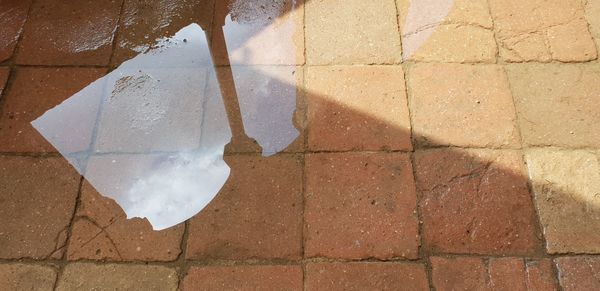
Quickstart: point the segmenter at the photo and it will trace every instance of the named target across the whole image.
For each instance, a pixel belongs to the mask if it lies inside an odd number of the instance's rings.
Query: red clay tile
[[[125,0],[116,41],[116,45],[112,61],[112,65],[118,66],[122,62],[135,56],[139,53],[154,45],[157,38],[169,37],[173,35],[182,28],[192,23],[197,23],[207,31],[211,25],[214,0],[191,1],[181,0]]]
[[[436,290],[505,290],[509,291],[532,290],[557,290],[550,261],[546,259],[531,261],[526,261],[521,258],[491,258],[461,257],[453,258],[431,257],[433,283]]]
[[[549,260],[542,260],[536,261],[530,260],[526,260],[526,271],[527,279],[526,277],[527,286],[529,290],[557,290],[558,283],[553,270],[552,262]]]
[[[7,67],[0,67],[0,96],[2,96],[2,92],[4,91],[6,84],[7,81],[10,73],[10,69]]]
[[[339,153],[335,154],[313,154],[306,157],[305,252],[305,256],[357,259],[374,257],[380,259],[388,259],[396,257],[416,258],[419,244],[418,229],[416,214],[416,197],[411,164],[408,154],[398,153],[381,153],[373,154],[351,153]]]
[[[420,264],[406,263],[368,263],[309,263],[306,267],[306,290],[348,290],[346,291],[355,290],[359,291],[366,290],[429,290],[428,282],[424,266]]]
[[[306,0],[306,46],[307,63],[317,65],[342,64],[360,64],[364,65],[377,64],[398,64],[401,59],[401,47],[398,27],[396,5],[395,1],[391,0],[366,1],[361,0]]]
[[[4,61],[10,58],[12,55],[19,37],[22,31],[23,26],[27,18],[28,11],[31,4],[31,0],[5,0],[0,3],[0,62]]]
[[[55,290],[60,291],[85,290],[127,290],[162,291],[173,291],[178,290],[178,277],[175,269],[163,266],[134,264],[135,265],[117,264],[72,263],[65,266],[64,270],[59,279]]]
[[[67,256],[70,260],[86,259],[103,260],[120,260],[131,261],[135,260],[150,261],[171,261],[176,259],[181,252],[180,246],[184,228],[183,224],[160,231],[153,231],[152,227],[146,220],[137,218],[127,219],[122,209],[111,199],[102,196],[87,182],[83,185],[79,206],[68,249]]]
[[[600,290],[600,257],[562,257],[554,260],[558,268],[560,284],[564,291],[581,290]]]
[[[0,119],[0,152],[54,152],[54,148],[31,126],[30,122],[72,95],[96,79],[103,75],[106,69],[82,68],[21,68],[16,71],[13,84],[10,91],[6,92],[6,98]]]
[[[4,222],[0,224],[0,258],[30,258],[41,259],[50,257],[61,258],[66,240],[66,234],[75,205],[80,180],[79,176],[65,160],[61,158],[5,157],[0,157],[0,221]]]
[[[57,270],[49,266],[31,265],[17,263],[15,264],[0,264],[0,282],[2,282],[2,290],[26,290],[49,291],[53,290],[53,289],[57,275]]]
[[[442,145],[448,145],[466,147],[492,147],[515,148],[520,146],[519,135],[513,101],[508,80],[502,66],[494,65],[477,65],[421,63],[412,66],[409,72],[410,104],[412,121],[417,145],[431,146]]]
[[[497,259],[493,258],[488,261],[489,284],[492,290],[504,290],[508,291],[529,290],[557,290],[557,287],[550,259],[545,259],[537,261],[525,261],[520,258],[501,258]]]
[[[485,290],[489,287],[486,281],[487,276],[485,263],[482,259],[478,258],[465,257],[461,258],[451,258],[431,257],[432,275],[433,284],[436,290]]]
[[[35,2],[31,10],[29,18],[25,26],[16,61],[20,64],[39,65],[107,65],[112,51],[113,36],[116,29],[122,0],[91,0],[75,1],[41,0]]]
[[[410,138],[410,125],[403,71],[400,66],[377,66],[355,67],[336,66],[336,67],[309,67],[306,74],[306,85],[308,92],[308,145],[311,150],[339,151],[352,150],[410,150],[412,146]]]
[[[516,151],[472,150],[463,150],[443,149],[417,152],[415,158],[417,186],[422,193],[422,199],[419,204],[422,215],[425,247],[435,252],[490,254],[531,254],[542,247],[536,236],[536,224],[535,213],[527,185],[527,177],[521,156]]]
[[[294,266],[287,265],[283,266],[217,266],[195,267],[191,267],[183,281],[183,290],[299,290],[303,290],[303,275],[301,266]]]
[[[301,162],[298,157],[286,154],[267,158],[256,155],[235,155],[226,157],[226,161],[231,168],[231,175],[223,188],[212,202],[190,221],[186,258],[191,259],[231,259],[266,258],[297,259],[301,258],[302,238],[302,173]]]

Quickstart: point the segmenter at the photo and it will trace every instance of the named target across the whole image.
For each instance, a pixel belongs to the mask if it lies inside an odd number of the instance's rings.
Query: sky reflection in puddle
[[[159,39],[152,49],[122,64],[115,70],[85,88],[31,123],[102,195],[114,199],[123,209],[128,217],[146,217],[155,230],[168,228],[184,221],[202,210],[215,196],[229,178],[230,169],[223,159],[225,145],[238,139],[255,140],[262,149],[263,156],[270,156],[286,148],[299,134],[292,121],[296,105],[296,66],[263,65],[247,66],[245,54],[264,54],[263,47],[251,41],[235,42],[239,39],[262,30],[283,44],[273,48],[278,52],[285,52],[281,60],[286,64],[287,53],[295,59],[295,47],[293,43],[284,44],[294,32],[294,25],[252,20],[241,23],[232,22],[229,15],[225,30],[225,43],[213,45],[212,56],[222,63],[218,56],[233,56],[233,67],[215,67],[211,55],[210,44],[203,29],[195,23],[186,26],[170,38]],[[225,49],[231,43],[231,52]],[[216,54],[215,48],[223,50]]]

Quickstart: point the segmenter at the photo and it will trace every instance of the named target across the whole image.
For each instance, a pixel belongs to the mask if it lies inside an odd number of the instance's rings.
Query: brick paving
[[[246,145],[229,146],[225,159],[233,172],[223,189],[204,210],[183,224],[155,232],[145,219],[128,219],[117,203],[98,194],[28,123],[135,54],[136,50],[193,22],[199,22],[212,36],[223,23],[215,21],[227,13],[226,1],[103,0],[72,3],[57,0],[9,1],[0,4],[0,221],[0,289],[16,290],[416,290],[600,290],[600,61],[600,0],[570,0],[455,0],[450,12],[437,26],[430,23],[404,31],[410,0],[357,1],[323,0],[285,1],[283,18],[297,28],[291,38],[292,47],[278,46],[270,51],[265,44],[279,41],[285,29],[266,32],[251,29],[240,31],[238,47],[245,41],[265,51],[247,57],[233,54],[233,64],[296,66],[299,97],[295,123],[302,135],[282,153],[265,158]],[[402,63],[402,46],[424,33],[432,33],[428,40]],[[215,41],[216,59],[224,62],[225,54]],[[252,75],[241,86],[249,87],[262,76]]]

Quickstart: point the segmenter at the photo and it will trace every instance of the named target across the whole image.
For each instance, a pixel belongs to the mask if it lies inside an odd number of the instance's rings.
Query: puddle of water
[[[182,222],[199,212],[212,200],[228,179],[231,170],[223,159],[225,145],[241,140],[255,140],[266,158],[282,151],[300,135],[292,121],[296,107],[297,65],[302,63],[298,42],[302,43],[302,31],[297,29],[301,15],[296,12],[297,1],[262,0],[249,2],[232,0],[224,10],[216,13],[211,40],[198,24],[189,24],[173,36],[156,39],[154,46],[133,48],[143,52],[33,121],[33,125],[102,195],[114,199],[129,217],[146,217],[156,231]],[[405,32],[410,33],[440,23],[452,6],[452,0],[411,2]],[[415,42],[407,44],[405,59],[424,42],[424,38],[412,38]],[[90,43],[97,43],[92,36]]]
[[[228,71],[233,82],[223,81],[223,74],[217,74],[211,55],[217,55],[200,26],[192,24],[178,31],[173,37],[160,39],[149,51],[121,64],[118,68],[96,81],[35,120],[32,124],[90,183],[101,195],[114,199],[124,210],[128,218],[146,217],[156,231],[182,222],[201,211],[217,194],[229,177],[230,169],[223,159],[225,145],[237,138],[254,138],[261,147],[263,156],[270,156],[284,149],[298,137],[298,131],[292,123],[296,102],[296,66],[235,66]],[[235,63],[243,63],[244,57],[236,52],[269,54],[270,48],[259,47],[251,41],[240,42],[261,30],[277,38],[278,43],[286,43],[294,32],[293,25],[284,23],[245,21],[235,22],[230,17],[223,30],[225,43],[221,55],[240,55]],[[295,58],[294,43],[283,46],[292,53],[291,58]],[[275,45],[271,50],[281,52],[282,45]],[[235,127],[236,119],[242,126]],[[226,46],[233,47],[232,51],[227,51]]]

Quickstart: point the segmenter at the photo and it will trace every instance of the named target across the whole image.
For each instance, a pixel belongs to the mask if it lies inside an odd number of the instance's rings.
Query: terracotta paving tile
[[[510,65],[508,69],[508,74],[515,100],[524,145],[552,145],[568,147],[600,147],[600,93],[600,66],[594,65]]]
[[[304,0],[257,1],[221,0],[216,2],[215,10],[216,10],[212,34],[213,54],[216,64],[221,65],[304,65]]]
[[[0,62],[4,61],[10,58],[12,55],[19,37],[22,31],[23,26],[27,18],[27,14],[32,1],[30,0],[5,0],[0,3]]]
[[[536,223],[535,214],[528,188],[526,174],[520,154],[516,151],[504,150],[443,150],[418,151],[415,155],[415,167],[417,186],[422,195],[420,206],[423,223],[424,248],[435,252],[490,254],[533,254],[541,245],[536,237]]]
[[[530,61],[547,62],[554,60],[565,62],[578,62],[592,60],[597,58],[597,51],[584,18],[584,12],[582,1],[576,0],[554,0],[550,1],[536,0],[524,2],[517,0],[490,0],[490,6],[495,26],[497,39],[500,46],[500,56],[508,62],[517,62]]]
[[[600,155],[588,151],[580,150],[573,151],[545,149],[534,149],[526,151],[526,159],[530,174],[537,207],[547,244],[546,248],[549,253],[600,253],[600,196]]]
[[[419,264],[407,263],[309,263],[306,267],[306,290],[362,290],[429,290],[428,282],[424,266]]]
[[[349,67],[342,66],[338,67],[308,67],[306,78],[308,113],[308,145],[311,150],[339,151],[352,150],[410,150],[412,147],[410,139],[410,126],[403,72],[401,66],[387,66]]]
[[[583,257],[563,257],[555,259],[559,274],[559,279],[562,289],[566,291],[579,290],[600,290],[600,258],[596,257]]]
[[[106,264],[100,265],[88,263],[71,263],[66,266],[60,278],[56,289],[57,291],[78,290],[135,290],[162,291],[177,290],[178,282],[178,277],[176,271],[170,268],[161,266],[143,265]]]
[[[371,1],[351,0],[324,0],[320,1],[306,1],[306,50],[307,64],[313,65],[334,64],[390,64],[399,63],[401,59],[400,35],[396,17],[396,10],[394,0]]]
[[[223,188],[210,204],[190,221],[186,258],[191,259],[248,259],[252,258],[269,259],[299,259],[302,255],[302,174],[301,161],[294,155],[282,155],[266,158],[258,156],[236,155],[226,157],[226,161],[231,168],[231,175]]]
[[[509,147],[513,148],[519,146],[519,136],[513,102],[507,77],[501,66],[491,65],[424,64],[417,64],[409,70],[408,85],[411,93],[410,104],[416,143],[422,146],[449,145],[471,147]]]
[[[0,226],[0,258],[29,258],[42,259],[50,257],[55,258],[61,258],[64,250],[67,228],[70,222],[75,205],[80,180],[79,176],[63,158],[4,157],[0,157],[0,218],[3,222]]]
[[[71,2],[55,0],[41,0],[34,3],[28,20],[25,26],[16,61],[20,64],[39,65],[108,65],[112,49],[113,36],[116,29],[122,0],[90,0]]]
[[[0,264],[0,283],[1,281],[3,290],[29,290],[48,291],[52,291],[53,289],[57,274],[56,269],[48,266],[29,265],[18,263],[13,263],[9,264]]]
[[[397,0],[398,16],[402,34],[403,58],[416,61],[455,62],[466,63],[479,62],[492,63],[496,62],[497,47],[494,37],[492,20],[490,16],[487,1],[483,0],[463,0],[437,2],[433,1],[419,3],[408,0]],[[435,19],[431,16],[444,10],[444,2],[448,2],[452,4],[447,15],[441,19]],[[418,12],[417,7],[422,7],[427,10]]]
[[[337,154],[313,154],[306,157],[305,237],[305,256],[356,259],[369,258],[388,259],[396,257],[416,258],[419,242],[416,212],[416,198],[411,163],[408,154],[391,153],[364,154],[360,153],[341,153]]]
[[[5,94],[5,98],[0,118],[0,152],[55,152],[54,148],[31,126],[30,122],[42,115],[45,111],[54,107],[96,79],[103,75],[106,69],[80,68],[19,68],[15,74],[12,89]]]
[[[444,18],[436,21],[433,18],[425,17],[430,15],[418,14],[412,16],[419,16],[418,18],[408,19],[409,11],[411,7],[411,0],[396,0],[398,11],[399,22],[402,29],[403,33],[413,33],[437,23],[453,24],[470,24],[490,28],[493,26],[492,20],[489,11],[487,0],[454,0],[450,9]],[[441,2],[431,1],[427,1],[428,5],[422,6],[430,10],[439,11]],[[418,6],[412,6],[413,9]]]
[[[0,97],[1,97],[6,85],[6,83],[10,74],[10,69],[7,67],[0,67]]]
[[[191,23],[198,23],[204,30],[209,30],[212,19],[214,0],[191,1],[179,0],[125,0],[122,15],[119,24],[114,55],[112,61],[112,65],[117,66],[124,61],[133,57],[154,45],[157,39],[174,35],[177,31]]]
[[[301,266],[284,265],[280,266],[266,266],[221,266],[191,267],[183,281],[183,290],[287,290],[303,290],[303,274]]]
[[[552,269],[551,261],[547,259],[537,260],[525,260],[521,258],[502,258],[498,259],[492,258],[459,257],[455,258],[432,257],[431,261],[433,273],[433,283],[436,290],[505,290],[509,291],[528,290],[557,290],[556,284]]]
[[[184,229],[183,224],[160,231],[153,231],[151,225],[144,219],[127,219],[122,209],[111,199],[102,196],[86,181],[83,186],[80,201],[80,205],[76,213],[76,221],[73,228],[67,255],[70,260],[84,259],[107,260],[171,261],[176,259],[181,252],[180,247]]]

